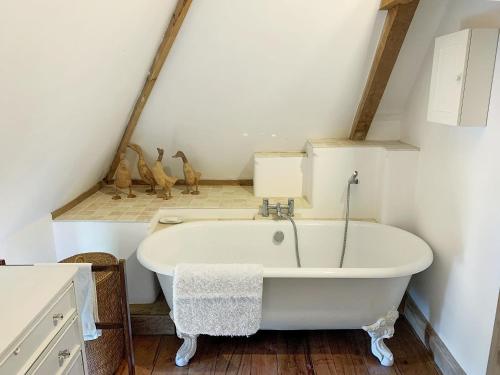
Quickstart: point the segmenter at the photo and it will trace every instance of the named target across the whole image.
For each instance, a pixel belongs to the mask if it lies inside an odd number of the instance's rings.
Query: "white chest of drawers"
[[[77,271],[77,267],[65,266],[60,267],[46,266],[8,266],[0,268],[0,375],[28,374],[47,375],[72,374],[86,374],[85,353],[80,322],[77,311],[73,279]]]

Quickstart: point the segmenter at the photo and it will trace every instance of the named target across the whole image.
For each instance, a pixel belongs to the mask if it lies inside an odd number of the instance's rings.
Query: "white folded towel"
[[[94,275],[91,270],[92,263],[39,263],[34,266],[48,266],[65,267],[70,266],[77,267],[78,271],[75,276],[74,281],[77,309],[81,320],[84,340],[87,341],[96,339],[101,336],[102,332],[96,328],[95,322],[99,320],[98,315],[96,285]]]
[[[173,284],[173,309],[174,321],[178,330],[183,333],[192,335],[203,334],[215,336],[248,336],[258,331],[261,321],[262,303],[263,265],[247,264],[178,264],[175,269]]]

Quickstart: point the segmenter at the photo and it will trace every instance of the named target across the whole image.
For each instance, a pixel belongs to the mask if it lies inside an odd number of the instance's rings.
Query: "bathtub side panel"
[[[158,274],[157,272],[157,277],[159,281],[159,282],[167,303],[172,310],[173,307],[173,277],[168,275]]]
[[[280,330],[348,329],[359,329],[364,325],[371,324],[386,314],[393,307],[397,308],[403,296],[410,279],[409,277],[382,279],[337,279],[265,278],[263,293],[263,305],[261,329]],[[172,291],[172,276],[157,274],[168,305],[172,308],[173,304]]]
[[[264,280],[262,329],[285,330],[346,329],[358,329],[364,325],[371,324],[385,315],[393,307],[397,308],[403,296],[410,279],[410,275],[407,277],[382,279],[308,279],[276,278]]]

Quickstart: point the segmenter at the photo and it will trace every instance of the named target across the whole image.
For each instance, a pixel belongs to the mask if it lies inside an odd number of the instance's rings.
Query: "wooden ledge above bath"
[[[375,147],[382,148],[386,150],[395,151],[419,151],[419,148],[415,146],[399,141],[359,141],[346,139],[325,138],[321,139],[308,140],[308,143],[314,148],[328,148],[351,147]]]

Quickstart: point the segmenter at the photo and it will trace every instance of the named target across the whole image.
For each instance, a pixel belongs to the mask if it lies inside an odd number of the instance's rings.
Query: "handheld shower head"
[[[348,182],[349,186],[351,184],[357,184],[359,183],[358,176],[358,171],[354,171],[353,175],[349,178]]]

